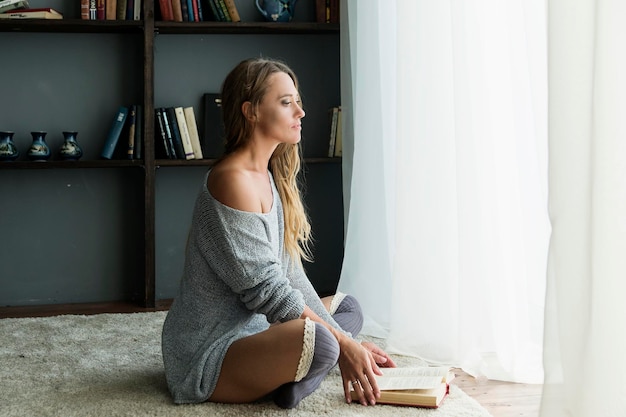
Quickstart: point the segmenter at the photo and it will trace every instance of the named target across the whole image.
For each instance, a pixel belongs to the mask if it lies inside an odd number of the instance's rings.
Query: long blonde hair
[[[243,102],[251,102],[253,110],[257,108],[267,91],[269,77],[279,71],[289,75],[298,90],[298,83],[294,72],[285,64],[276,60],[264,58],[254,58],[242,61],[228,74],[222,86],[221,96],[225,138],[225,149],[223,157],[235,151],[247,143],[253,134],[254,125],[243,113],[242,108]],[[312,239],[310,222],[303,203],[300,188],[301,152],[299,144],[290,144],[280,143],[270,158],[269,165],[282,202],[284,214],[284,232],[285,248],[291,259],[300,263],[302,259],[312,261],[310,245]]]

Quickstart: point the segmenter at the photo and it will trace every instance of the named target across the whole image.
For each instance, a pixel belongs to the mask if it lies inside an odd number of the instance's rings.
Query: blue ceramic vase
[[[33,131],[31,133],[33,140],[30,148],[27,153],[28,158],[33,161],[45,161],[49,159],[51,154],[50,149],[46,143],[45,139],[47,132],[43,131]]]
[[[256,6],[259,11],[267,21],[276,22],[288,22],[292,20],[295,10],[295,5],[297,0],[255,0]]]
[[[19,157],[19,151],[14,143],[12,139],[14,132],[10,131],[0,131],[0,161],[13,161]]]
[[[83,152],[76,139],[78,132],[74,131],[63,131],[64,141],[62,145],[59,150],[59,155],[60,159],[65,160],[77,160],[81,158],[83,154]]]

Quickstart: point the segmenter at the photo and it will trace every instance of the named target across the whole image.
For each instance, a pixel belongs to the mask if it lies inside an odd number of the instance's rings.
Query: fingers
[[[360,404],[365,406],[370,405],[376,405],[376,400],[379,396],[379,392],[374,379],[374,384],[370,383],[371,380],[364,376],[360,378],[348,381],[349,382],[344,381],[344,388],[346,395],[346,402],[351,403],[353,399],[353,394],[354,392],[354,397]]]

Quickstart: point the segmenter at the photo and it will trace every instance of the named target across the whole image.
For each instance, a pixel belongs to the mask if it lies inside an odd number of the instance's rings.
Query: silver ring
[[[351,383],[354,387],[354,385],[358,385],[359,384],[359,380],[354,380],[356,381],[351,381]]]

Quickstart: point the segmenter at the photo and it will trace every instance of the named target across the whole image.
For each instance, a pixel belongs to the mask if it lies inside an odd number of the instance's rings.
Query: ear
[[[257,119],[257,117],[251,102],[249,101],[245,101],[242,105],[241,109],[244,116],[247,119],[251,122],[255,122]]]

